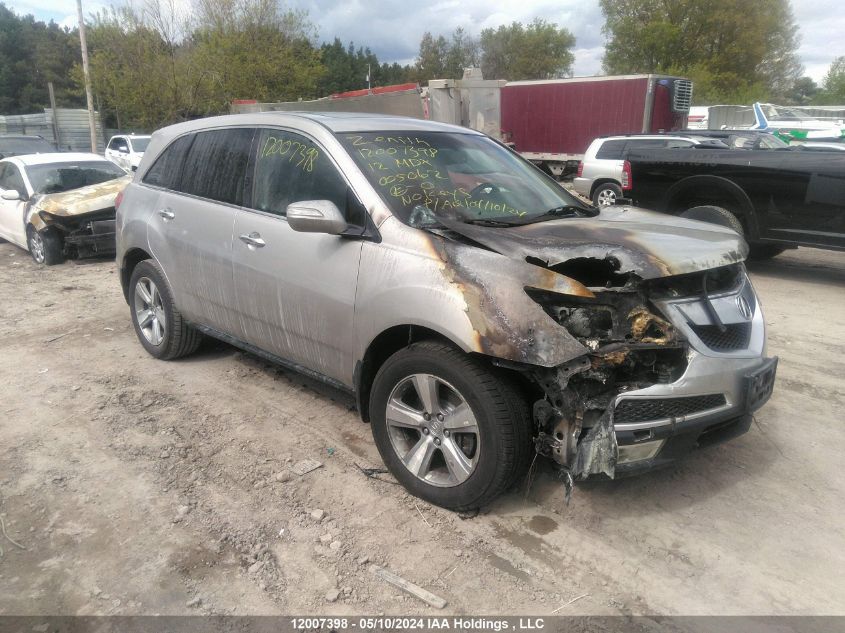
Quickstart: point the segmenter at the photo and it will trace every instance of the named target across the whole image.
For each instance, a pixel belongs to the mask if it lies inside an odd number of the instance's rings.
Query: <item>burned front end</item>
[[[58,193],[35,196],[29,205],[27,222],[37,231],[51,231],[61,239],[65,257],[111,256],[115,254],[116,248],[115,225],[116,210],[115,201],[118,195],[131,179],[126,176]]]
[[[536,452],[555,460],[572,481],[593,476],[617,477],[665,465],[694,448],[723,441],[748,430],[752,413],[771,397],[778,358],[766,358],[763,310],[742,264],[748,248],[736,233],[720,227],[662,217],[642,210],[613,208],[602,211],[601,219],[550,222],[505,229],[450,225],[453,240],[445,242],[440,254],[444,272],[461,293],[478,340],[477,349],[496,364],[521,373],[536,390],[533,405]]]
[[[765,359],[765,327],[761,307],[741,263],[696,272],[644,281],[635,274],[617,275],[604,260],[567,263],[560,271],[604,281],[601,286],[588,286],[595,297],[567,297],[528,289],[529,294],[545,311],[589,350],[588,354],[557,367],[533,372],[545,395],[534,403],[537,452],[553,459],[578,479],[600,474],[613,478],[665,465],[694,448],[730,439],[749,430],[752,412],[761,406],[772,393],[777,359]]]
[[[115,234],[115,206],[79,215],[57,215],[41,210],[38,214],[45,227],[57,232],[62,238],[65,256],[74,257],[111,256],[115,254],[116,245]]]

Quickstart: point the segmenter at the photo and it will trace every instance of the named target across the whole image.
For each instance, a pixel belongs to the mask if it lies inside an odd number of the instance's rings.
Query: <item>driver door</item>
[[[285,215],[287,204],[308,200],[331,200],[345,215],[350,227],[363,226],[365,211],[328,154],[312,140],[296,133],[262,128],[255,148],[254,173],[250,209],[240,209],[236,215],[232,250],[236,299],[246,341],[266,351],[346,384],[352,383],[353,318],[358,269],[362,246],[361,240],[326,234],[295,232],[288,224]]]
[[[0,236],[21,247],[27,248],[24,218],[26,202],[22,200],[5,200],[0,197]],[[0,193],[13,190],[17,191],[21,196],[26,197],[28,193],[23,179],[17,166],[11,163],[0,163]]]

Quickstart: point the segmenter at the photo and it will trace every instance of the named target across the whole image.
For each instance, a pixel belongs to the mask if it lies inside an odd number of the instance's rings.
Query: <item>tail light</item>
[[[122,189],[117,195],[115,199],[115,204],[114,202],[115,209],[118,209],[123,199],[124,193]]]
[[[631,190],[633,185],[632,181],[632,177],[631,166],[629,161],[625,160],[623,165],[623,169],[621,181],[623,191]]]
[[[577,177],[579,177],[579,178],[583,176],[583,172],[584,166],[583,161],[579,161],[577,171]]]

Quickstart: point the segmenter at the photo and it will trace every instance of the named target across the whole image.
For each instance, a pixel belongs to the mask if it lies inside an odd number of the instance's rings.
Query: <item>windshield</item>
[[[150,141],[150,137],[131,137],[130,142],[133,149],[136,153],[144,153]]]
[[[56,163],[26,166],[26,171],[35,194],[48,194],[59,193],[120,178],[126,176],[126,172],[113,163],[104,160],[83,162],[77,164],[67,163]]]
[[[520,224],[549,218],[556,210],[569,209],[592,214],[592,209],[579,201],[554,181],[506,148],[486,137],[472,134],[441,132],[376,132],[372,133],[341,133],[338,137],[396,216],[404,223],[417,227],[434,226],[449,221]]]
[[[38,138],[30,138],[0,137],[0,154],[5,155],[20,155],[34,153],[47,153],[56,151],[54,147],[44,139]]]

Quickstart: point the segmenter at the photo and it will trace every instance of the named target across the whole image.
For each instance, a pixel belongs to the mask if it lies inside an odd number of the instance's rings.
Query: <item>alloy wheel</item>
[[[45,262],[45,248],[43,238],[39,232],[34,230],[30,230],[29,241],[29,249],[35,261],[40,264]]]
[[[610,189],[605,189],[600,191],[597,198],[599,206],[610,206],[614,204],[616,200],[616,195],[614,191]]]
[[[161,344],[164,338],[166,323],[166,318],[161,295],[155,283],[149,277],[141,277],[135,286],[134,299],[134,305],[138,326],[145,339],[152,345],[157,346]]]
[[[414,374],[404,379],[395,386],[388,399],[385,418],[392,447],[403,464],[414,476],[434,486],[445,487],[457,486],[468,479],[477,466],[481,447],[480,431],[475,415],[464,397],[451,384],[431,374]]]

